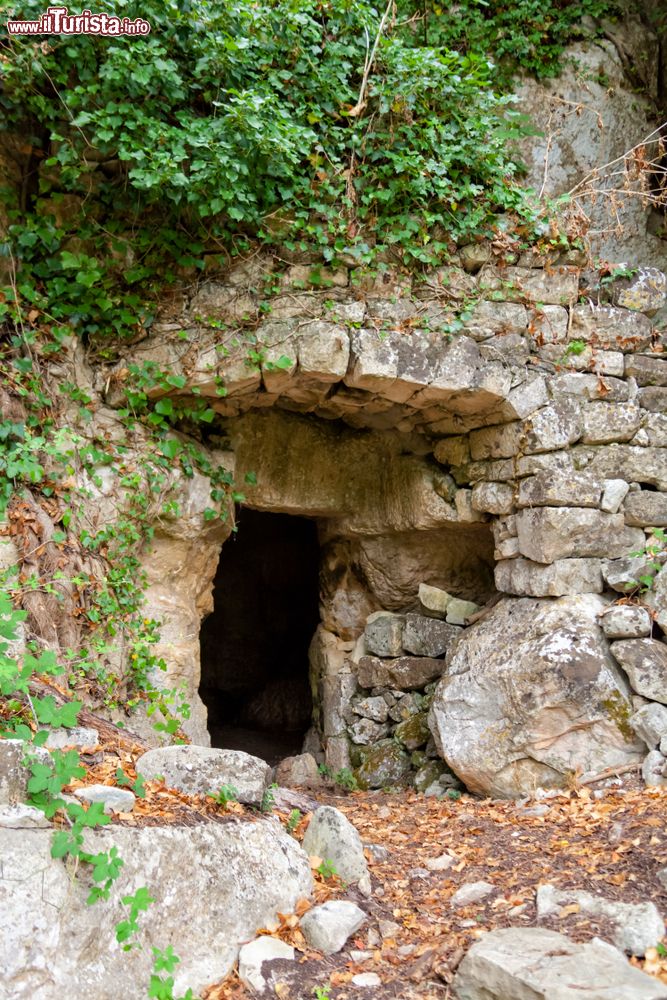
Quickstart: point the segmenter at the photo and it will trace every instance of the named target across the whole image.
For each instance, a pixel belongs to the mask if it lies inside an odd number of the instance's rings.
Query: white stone
[[[184,745],[153,749],[142,755],[136,762],[136,772],[146,778],[163,777],[167,785],[192,795],[199,794],[217,793],[224,785],[235,788],[238,801],[250,804],[259,804],[270,779],[271,769],[263,760],[241,751],[208,748],[192,745]]]
[[[596,938],[584,944],[575,944],[564,935],[541,928],[514,927],[495,930],[486,934],[474,943],[459,966],[453,984],[456,996],[461,1000],[579,1000],[583,995],[589,1000],[667,1000],[667,986],[630,965],[622,954],[612,946]]]
[[[129,813],[133,811],[136,799],[134,794],[128,789],[123,789],[100,784],[96,784],[76,789],[73,794],[84,801],[91,803],[102,803],[106,814],[114,812]]]
[[[322,806],[315,811],[304,836],[302,844],[303,849],[310,856],[314,855],[332,863],[336,872],[344,881],[356,883],[364,890],[370,890],[370,881],[367,864],[364,854],[362,841],[356,829],[340,811],[330,806]]]
[[[452,598],[447,607],[446,620],[448,624],[461,626],[465,624],[468,618],[480,610],[480,606],[474,602],[464,600],[456,598]]]
[[[536,787],[562,787],[571,771],[594,775],[612,767],[638,763],[644,752],[643,744],[629,733],[624,718],[632,714],[629,686],[611,655],[597,618],[607,603],[596,595],[587,594],[557,599],[503,598],[484,617],[464,632],[448,657],[447,671],[435,690],[428,720],[439,752],[450,768],[472,793],[510,798],[533,794]]]
[[[445,853],[435,858],[429,859],[424,864],[429,871],[436,872],[445,871],[452,867],[457,861],[456,857],[447,853]]]
[[[99,732],[93,728],[75,727],[73,728],[60,728],[50,730],[45,746],[48,750],[57,749],[73,748],[83,753],[93,753],[99,744]]]
[[[20,829],[51,828],[51,824],[42,811],[35,807],[20,803],[12,805],[0,805],[0,828]]]
[[[603,485],[603,491],[600,503],[601,510],[610,513],[617,513],[629,490],[629,485],[624,479],[605,479]]]
[[[279,939],[267,936],[262,936],[241,948],[239,954],[239,977],[245,986],[261,994],[265,993],[269,987],[264,974],[263,967],[265,963],[280,960],[294,961],[294,948]]]
[[[667,704],[667,646],[660,641],[649,638],[637,638],[616,641],[611,644],[611,651],[629,677],[631,686],[636,693],[653,701]]]
[[[359,973],[353,976],[351,981],[354,986],[361,988],[374,988],[382,985],[382,980],[378,974],[371,972]]]
[[[647,787],[661,787],[667,785],[667,780],[666,769],[667,762],[663,754],[658,750],[651,750],[646,757],[642,765],[642,777]]]
[[[325,954],[334,954],[342,949],[350,936],[360,928],[366,919],[366,913],[353,902],[345,900],[331,900],[310,910],[301,918],[300,925],[308,944]]]
[[[485,881],[478,881],[473,883],[466,883],[459,888],[453,895],[450,901],[452,906],[457,907],[464,907],[474,903],[479,902],[495,891],[495,886]]]

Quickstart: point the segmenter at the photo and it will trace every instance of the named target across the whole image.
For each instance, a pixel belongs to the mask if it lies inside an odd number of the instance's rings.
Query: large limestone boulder
[[[248,821],[232,819],[224,823],[206,823],[192,827],[156,826],[141,829],[115,826],[88,835],[85,847],[94,854],[116,846],[124,864],[108,901],[86,906],[89,887],[83,870],[74,879],[62,860],[51,858],[52,829],[0,828],[0,906],[3,916],[0,929],[0,998],[51,1000],[60,996],[105,1000],[146,996],[152,967],[152,947],[164,949],[171,945],[180,958],[173,995],[181,997],[189,986],[195,995],[230,972],[240,946],[280,913],[291,912],[299,898],[310,896],[312,882],[308,860],[298,845],[275,820]],[[155,901],[141,918],[138,942],[143,946],[126,953],[116,939],[115,926],[129,914],[121,900],[145,885]]]
[[[665,1000],[667,993],[665,984],[632,967],[617,949],[597,938],[584,944],[574,943],[562,934],[545,929],[516,927],[496,930],[485,935],[473,945],[459,966],[453,985],[457,1000],[577,1000],[584,995],[589,1000]]]
[[[597,617],[606,605],[603,599],[591,594],[554,599],[503,599],[488,615],[465,633],[447,658],[447,671],[436,690],[428,720],[441,756],[472,792],[503,797],[521,797],[540,787],[561,786],[573,774],[591,774],[640,760],[643,750],[628,721],[633,711],[627,681],[611,654]]]

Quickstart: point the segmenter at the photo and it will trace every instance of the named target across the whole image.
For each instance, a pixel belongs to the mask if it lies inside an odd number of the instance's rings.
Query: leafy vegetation
[[[199,2],[104,0],[99,9],[149,19],[153,32],[143,39],[52,35],[45,41],[15,36],[4,40],[2,51],[3,84],[0,101],[7,133],[25,137],[25,180],[5,249],[19,271],[1,312],[11,315],[16,298],[52,329],[71,328],[85,336],[128,337],[152,323],[154,291],[213,262],[245,251],[253,239],[318,250],[327,260],[342,254],[362,262],[389,251],[406,263],[432,262],[446,254],[453,243],[488,231],[500,214],[511,212],[527,235],[540,225],[535,206],[517,184],[517,167],[510,144],[526,129],[506,92],[510,73],[523,69],[541,76],[555,73],[565,44],[580,33],[581,17],[609,12],[608,0],[521,0],[517,4],[464,0],[454,17],[436,3],[398,0],[383,11],[368,0]],[[39,17],[42,0],[24,0],[15,5],[14,16]]]

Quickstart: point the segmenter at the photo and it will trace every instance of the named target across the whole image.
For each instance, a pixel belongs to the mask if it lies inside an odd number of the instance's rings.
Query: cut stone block
[[[356,666],[357,677],[360,685],[365,688],[382,687],[391,687],[401,690],[419,689],[442,674],[445,666],[442,660],[426,657],[410,657],[406,656],[395,659],[382,659],[364,655]]]
[[[486,264],[479,273],[478,280],[480,291],[500,292],[507,302],[519,302],[528,301],[546,304],[567,305],[576,300],[578,295],[578,273],[575,268],[557,267],[547,272],[541,269],[510,266],[502,269]]]
[[[601,492],[601,483],[584,472],[566,471],[552,471],[546,470],[533,476],[520,480],[517,507],[567,506],[588,507],[599,507]]]
[[[297,339],[299,374],[305,376],[314,378],[321,382],[339,382],[345,375],[348,368],[350,349],[349,337],[345,329],[332,323],[321,321],[314,321],[299,326]]]
[[[404,621],[404,617],[390,612],[379,611],[374,613],[367,618],[364,633],[366,648],[369,653],[383,657],[393,657],[400,656],[403,650],[401,641]]]
[[[667,734],[667,707],[658,703],[652,702],[643,706],[629,719],[629,723],[634,731],[647,745],[649,749],[655,749]]]
[[[617,513],[629,490],[629,484],[621,479],[604,480],[603,491],[600,503],[600,509],[606,512],[613,513]]]
[[[651,323],[643,314],[607,305],[579,304],[571,308],[571,338],[576,339],[583,339],[592,346],[621,351],[629,354],[648,346],[651,341]]]
[[[609,514],[588,508],[570,507],[544,507],[532,509],[525,508],[517,513],[517,529],[520,551],[526,557],[539,563],[552,563],[559,559],[577,557],[612,557],[625,555],[642,547],[644,540],[635,529],[625,529],[622,514]]]
[[[659,311],[667,301],[667,277],[661,270],[651,267],[640,267],[637,273],[627,278],[622,278],[615,280],[613,288],[613,302],[620,307],[645,313],[650,316]]]
[[[598,444],[629,441],[639,428],[642,414],[640,408],[634,403],[599,402],[591,402],[583,411],[583,432],[582,439],[584,443]]]
[[[474,510],[499,515],[507,514],[512,511],[514,504],[514,491],[513,487],[505,483],[486,482],[477,484],[473,487],[471,503]]]
[[[511,558],[497,563],[495,569],[495,582],[498,590],[511,595],[541,597],[557,597],[581,593],[602,593],[604,588],[600,559],[560,559],[549,565],[545,565],[522,558]]]
[[[434,618],[416,614],[408,614],[405,618],[402,639],[403,647],[407,652],[417,656],[424,656],[436,658],[444,655],[451,643],[461,634],[459,628]]]
[[[626,496],[623,506],[623,512],[626,524],[636,526],[667,527],[667,494],[642,490],[637,492],[630,493]]]
[[[625,363],[625,374],[627,378],[634,378],[639,386],[667,386],[667,361],[656,357],[634,354],[626,356]]]

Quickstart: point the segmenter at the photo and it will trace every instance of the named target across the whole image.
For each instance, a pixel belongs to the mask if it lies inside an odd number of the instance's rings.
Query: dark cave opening
[[[243,750],[274,764],[288,755],[300,752],[304,735],[310,724],[312,704],[309,682],[308,648],[319,621],[319,551],[316,522],[303,517],[244,509],[239,511],[236,533],[224,544],[214,583],[214,609],[201,627],[201,696],[207,707],[212,746]]]

